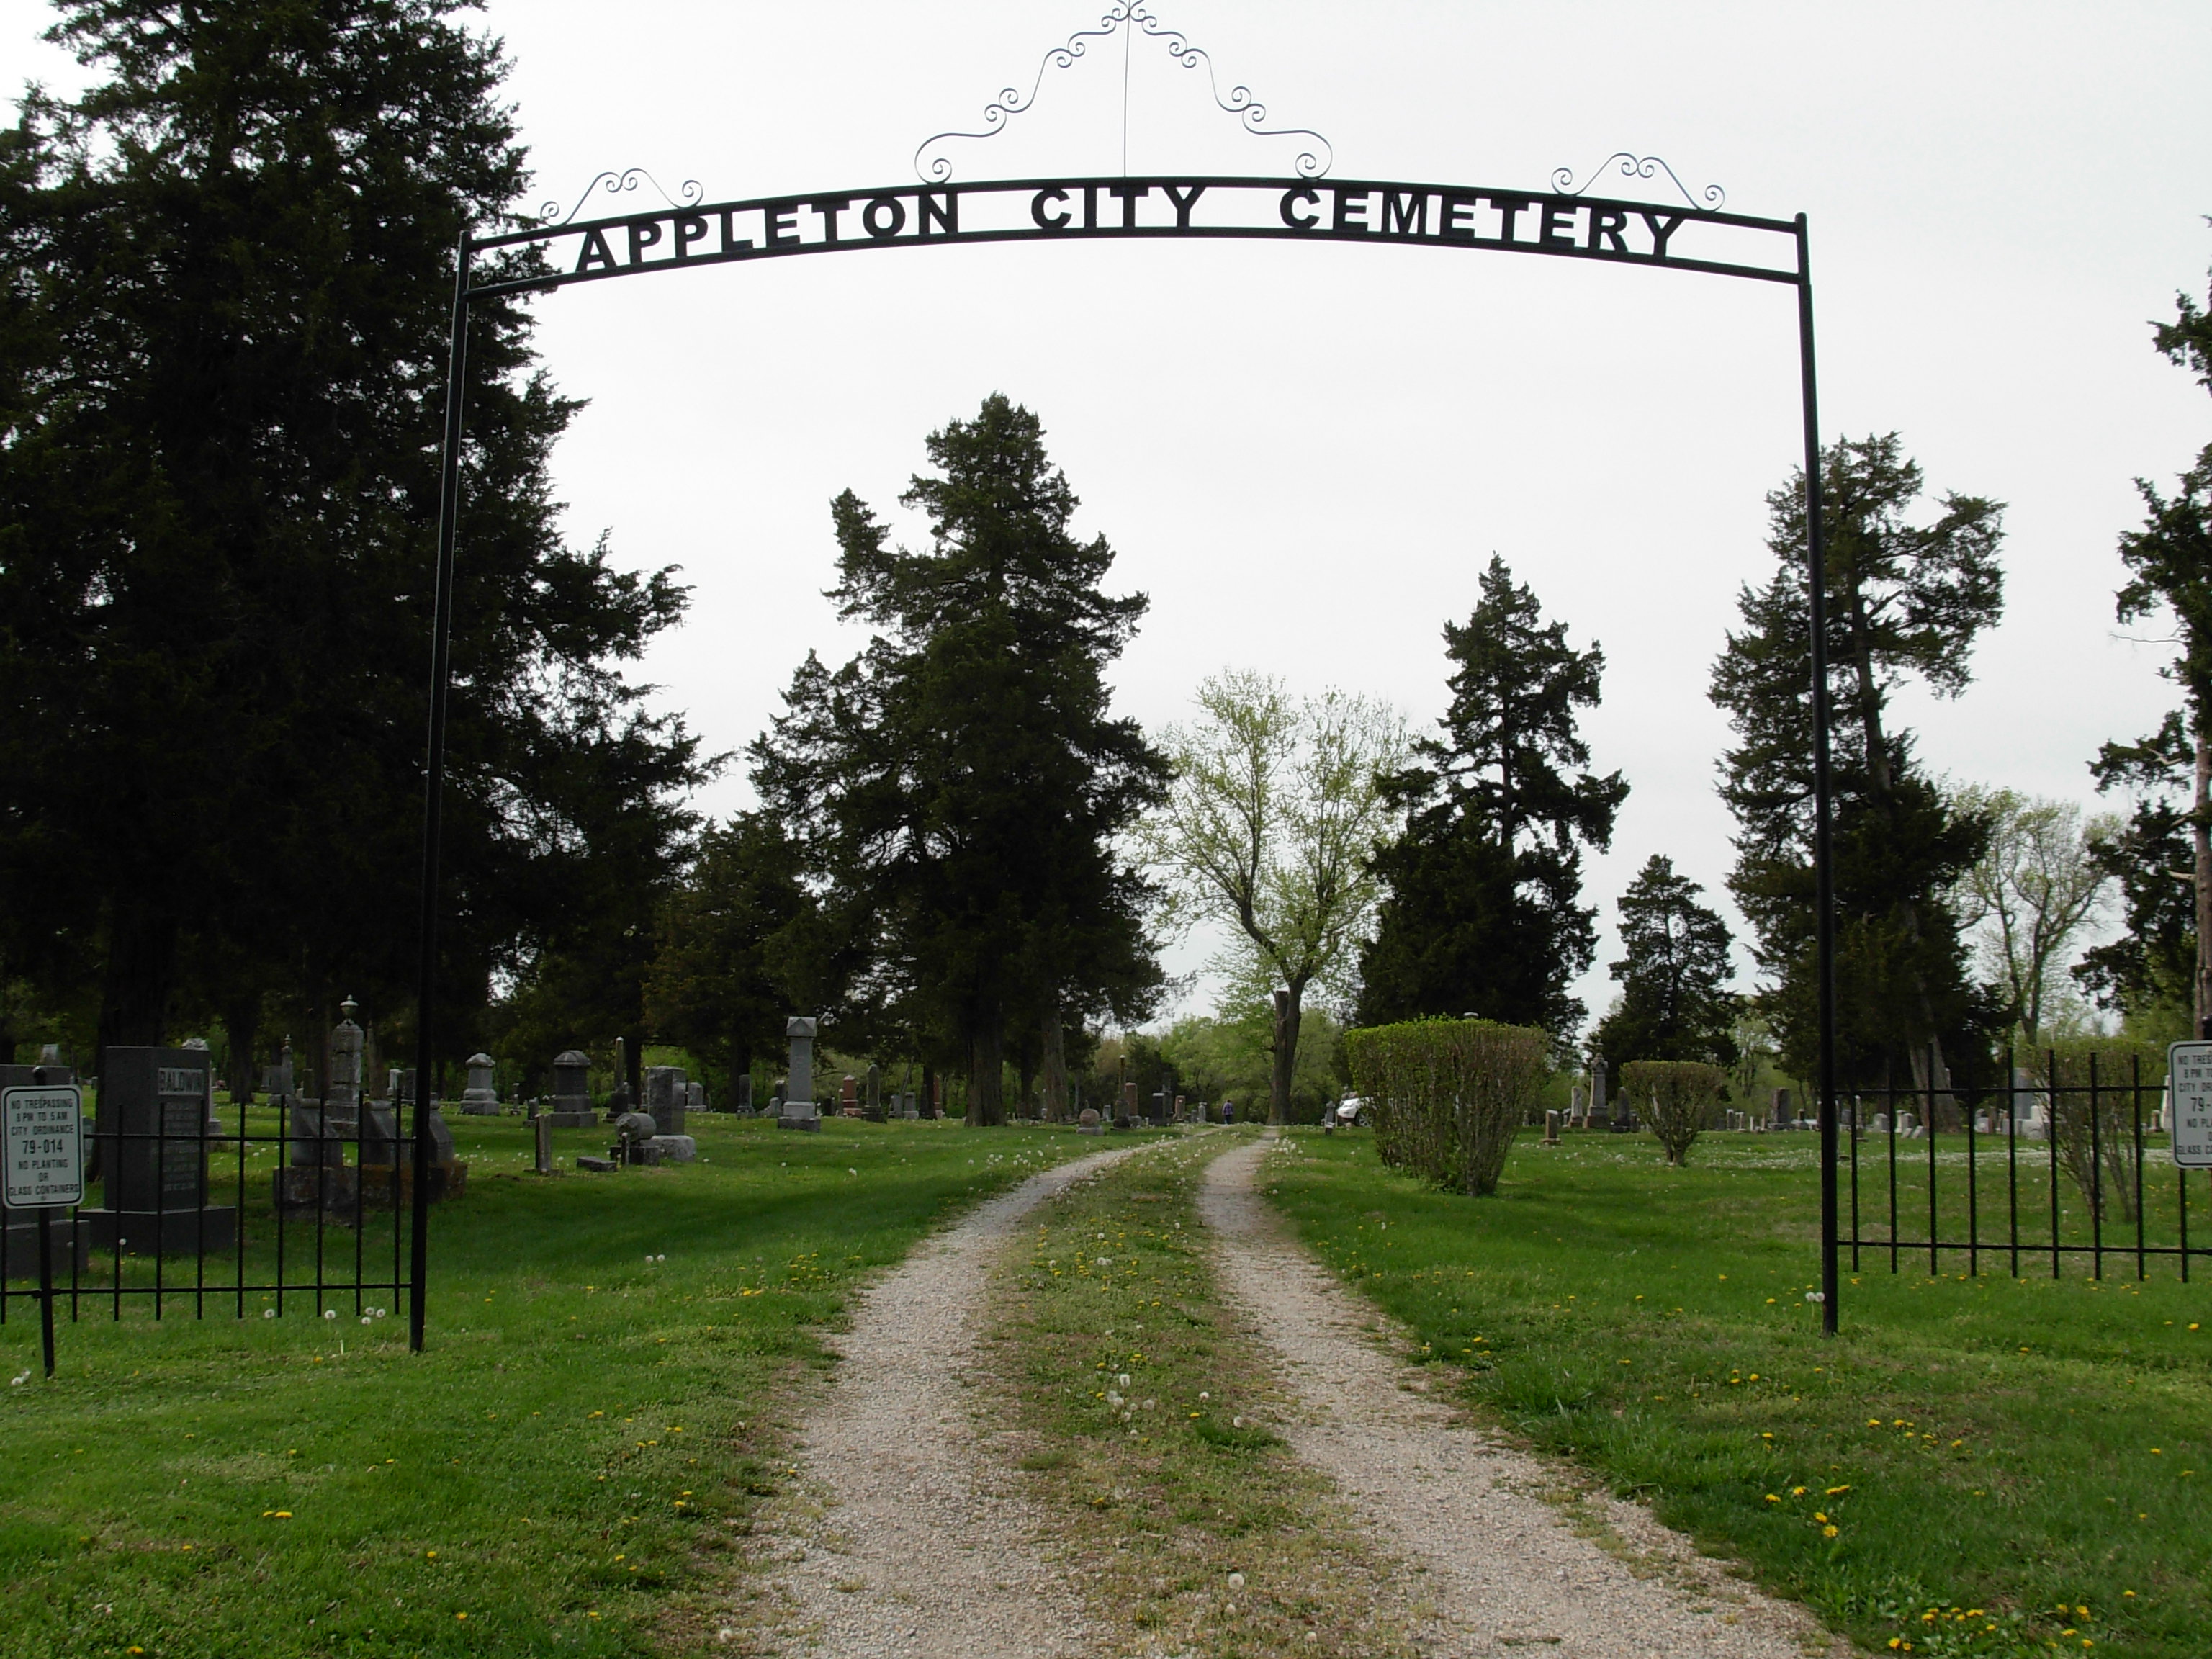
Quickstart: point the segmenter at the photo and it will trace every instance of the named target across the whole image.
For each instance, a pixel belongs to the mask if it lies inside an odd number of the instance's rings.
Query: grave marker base
[[[233,1206],[162,1211],[81,1208],[77,1216],[94,1252],[108,1252],[118,1247],[130,1255],[219,1254],[233,1250],[236,1243],[237,1212]]]

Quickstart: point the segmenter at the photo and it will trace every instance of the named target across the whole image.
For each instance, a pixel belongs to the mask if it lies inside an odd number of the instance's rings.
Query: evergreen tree
[[[927,513],[933,545],[919,553],[890,546],[884,525],[849,490],[834,503],[840,615],[880,629],[860,656],[834,672],[810,654],[786,695],[787,710],[751,748],[756,787],[795,835],[829,911],[872,945],[854,1000],[955,1045],[967,1064],[970,1124],[1004,1121],[1002,1080],[1008,1032],[1044,1031],[1048,1049],[1071,1017],[1096,1009],[1126,1022],[1144,1017],[1162,980],[1141,921],[1151,890],[1115,853],[1115,842],[1163,793],[1166,768],[1133,720],[1109,719],[1104,669],[1124,648],[1148,604],[1142,595],[1108,596],[1098,586],[1114,556],[1103,538],[1079,543],[1067,528],[1078,502],[1063,474],[1050,465],[1036,416],[994,393],[971,422],[953,421],[927,441],[934,476],[916,476],[901,502]]]
[[[1987,826],[1953,808],[1914,760],[1912,736],[1888,719],[1890,693],[1911,677],[1941,696],[1957,696],[1968,683],[1971,646],[2002,612],[2001,504],[1982,498],[1946,494],[1933,524],[1907,519],[1923,483],[1894,434],[1837,444],[1822,456],[1832,700],[1839,1046],[1844,1074],[1873,1082],[1902,1060],[1920,1088],[1929,1085],[1930,1045],[1980,1044],[2003,1017],[1967,980],[1965,950],[1947,896],[1984,850]],[[1792,1073],[1811,1076],[1817,1052],[1811,708],[1802,474],[1768,496],[1775,574],[1765,586],[1741,591],[1742,629],[1731,635],[1713,673],[1711,696],[1729,712],[1739,743],[1724,757],[1722,794],[1740,824],[1730,887],[1758,937],[1757,955],[1770,982],[1759,999]]]
[[[0,768],[11,780],[0,823],[7,957],[69,1001],[85,975],[98,979],[100,1042],[161,1042],[188,988],[223,1012],[235,1051],[246,1048],[264,991],[283,989],[309,1007],[353,990],[381,1015],[410,998],[427,662],[453,249],[465,226],[498,227],[528,183],[495,42],[455,25],[458,0],[316,0],[183,6],[160,0],[65,3],[52,35],[104,77],[75,103],[32,94],[0,172],[0,237],[10,255],[0,476]],[[699,771],[681,724],[647,720],[615,665],[681,616],[684,595],[662,574],[633,578],[557,538],[547,463],[574,409],[535,369],[526,309],[513,299],[475,307],[455,608],[441,983],[481,1006],[495,969],[522,968],[566,896],[536,884],[540,855],[609,814],[605,789],[641,779],[640,810],[661,810]],[[489,267],[513,277],[540,267],[521,251]]]
[[[1674,872],[1670,860],[1654,854],[1618,902],[1624,957],[1610,965],[1611,976],[1623,983],[1620,1001],[1597,1027],[1593,1042],[1613,1066],[1639,1060],[1704,1061],[1725,1068],[1735,1066],[1739,1050],[1733,1027],[1741,1011],[1741,1000],[1724,988],[1732,975],[1729,933],[1721,916],[1698,901],[1703,887]]]
[[[2200,1035],[2212,1018],[2212,445],[2207,445],[2170,497],[2143,479],[2136,482],[2147,508],[2143,528],[2122,536],[2119,552],[2130,576],[2118,593],[2118,616],[2125,623],[2164,612],[2176,625],[2179,650],[2164,673],[2180,689],[2183,709],[2167,716],[2157,732],[2135,744],[2106,744],[2093,768],[2100,789],[2129,788],[2139,799],[2128,829],[2101,849],[2101,862],[2121,883],[2127,915],[2127,935],[2087,955],[2081,977],[2109,1004]],[[2177,296],[2177,319],[2155,329],[2154,348],[2212,391],[2212,315],[2184,294]]]
[[[783,1052],[787,1020],[794,1011],[817,1007],[826,999],[804,926],[817,912],[802,881],[799,850],[771,816],[756,812],[741,814],[703,836],[696,862],[668,902],[647,994],[653,1035],[725,1071],[731,1090],[758,1056],[778,1060]]]
[[[1628,786],[1620,773],[1592,775],[1576,711],[1598,704],[1603,651],[1571,647],[1564,622],[1545,623],[1535,595],[1494,555],[1480,581],[1480,599],[1467,623],[1444,628],[1452,697],[1441,741],[1423,738],[1413,746],[1417,763],[1390,781],[1389,790],[1408,815],[1403,836],[1378,856],[1376,866],[1390,890],[1380,909],[1377,936],[1362,959],[1361,1024],[1469,1013],[1506,1023],[1541,1025],[1564,1036],[1584,1012],[1567,988],[1595,954],[1595,908],[1580,905],[1583,847],[1606,848]]]

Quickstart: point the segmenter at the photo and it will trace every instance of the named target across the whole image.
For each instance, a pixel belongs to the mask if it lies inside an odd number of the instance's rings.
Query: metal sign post
[[[74,1084],[11,1087],[0,1093],[0,1121],[4,1122],[4,1202],[7,1210],[34,1210],[38,1216],[40,1291],[44,1375],[51,1379],[55,1370],[54,1301],[51,1223],[54,1209],[70,1209],[82,1203],[82,1091]]]

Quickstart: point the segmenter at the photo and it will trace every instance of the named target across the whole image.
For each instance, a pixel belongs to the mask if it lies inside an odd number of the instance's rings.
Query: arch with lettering
[[[668,207],[465,237],[459,248],[447,381],[435,586],[425,803],[418,991],[418,1076],[434,1077],[435,965],[444,744],[468,312],[475,299],[714,265],[865,251],[1000,242],[1079,241],[1134,238],[1221,238],[1435,248],[1599,262],[1784,284],[1796,289],[1807,505],[1818,970],[1823,1326],[1832,1335],[1838,1322],[1838,1131],[1831,745],[1811,276],[1806,216],[1783,221],[1723,211],[1718,205],[1674,207],[1565,191],[1571,175],[1557,175],[1553,191],[1398,181],[1165,174],[918,183]],[[410,1345],[422,1346],[430,1138],[417,1121],[410,1306]],[[544,264],[525,276],[476,269],[479,255],[539,249]],[[609,191],[634,189],[635,173],[601,177]],[[1652,179],[1656,162],[1622,168],[1623,173]]]

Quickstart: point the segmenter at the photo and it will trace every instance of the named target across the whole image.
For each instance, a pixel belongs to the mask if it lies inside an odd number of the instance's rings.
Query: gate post
[[[1803,434],[1814,793],[1814,863],[1815,881],[1819,1116],[1820,1174],[1822,1321],[1824,1334],[1836,1334],[1838,1312],[1838,1115],[1836,1094],[1836,981],[1829,682],[1825,594],[1825,549],[1821,518],[1820,455],[1817,408],[1814,323],[1807,217],[1802,211],[1795,220],[1798,260],[1798,303]]]
[[[465,385],[465,362],[471,261],[470,228],[464,225],[456,247],[456,276],[449,344],[433,614],[433,653],[428,699],[417,988],[417,1055],[413,1128],[409,1319],[410,1350],[419,1352],[423,1347],[427,1278],[427,1227],[429,1210],[430,1122],[435,1078],[434,1024],[443,775],[460,459]]]

